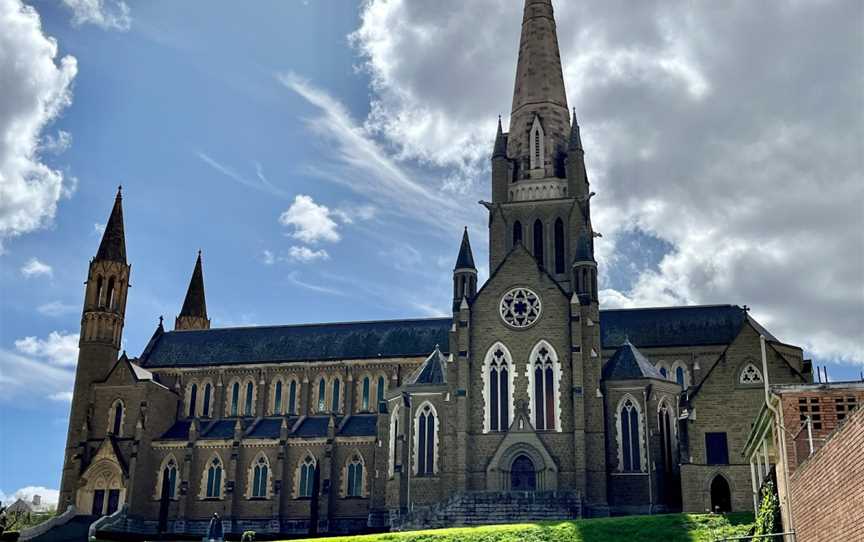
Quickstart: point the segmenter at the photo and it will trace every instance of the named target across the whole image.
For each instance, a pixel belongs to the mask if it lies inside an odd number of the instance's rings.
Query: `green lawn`
[[[752,526],[754,519],[752,514],[739,513],[730,515],[682,514],[606,518],[575,521],[459,528],[399,533],[316,539],[320,542],[630,542],[685,542],[702,541],[709,542],[724,536],[746,535]]]

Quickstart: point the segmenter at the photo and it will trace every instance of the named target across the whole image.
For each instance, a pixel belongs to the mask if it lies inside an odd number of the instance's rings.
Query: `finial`
[[[118,185],[117,192],[117,196],[118,198],[122,197],[122,185]]]
[[[198,257],[200,258],[202,254],[202,250],[200,248],[198,251]]]
[[[159,318],[159,327],[163,327],[163,321],[164,319],[162,315],[160,315]]]

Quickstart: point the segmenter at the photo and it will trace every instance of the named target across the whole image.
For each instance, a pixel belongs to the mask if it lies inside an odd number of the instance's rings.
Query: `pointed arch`
[[[634,397],[628,393],[621,398],[615,410],[615,418],[618,464],[617,471],[631,473],[646,472],[647,460],[644,441],[645,433],[642,407]]]
[[[565,262],[566,258],[565,251],[566,244],[565,239],[565,230],[563,221],[560,217],[556,219],[554,227],[554,254],[555,274],[563,274],[566,270]]]
[[[542,125],[538,116],[535,115],[530,134],[530,145],[531,151],[530,166],[531,170],[543,168],[545,163],[544,132]]]
[[[658,404],[658,433],[660,438],[661,458],[661,465],[665,473],[672,473],[675,460],[675,451],[677,447],[677,440],[675,436],[675,425],[674,420],[677,420],[674,410],[670,407],[667,398],[663,397]]]
[[[761,384],[764,382],[762,373],[754,363],[746,363],[739,374],[738,383],[741,384]]]
[[[385,374],[379,374],[376,384],[376,404],[374,410],[377,413],[380,409],[380,404],[385,401],[385,396],[387,389],[387,379]]]
[[[726,513],[732,511],[732,502],[731,498],[733,485],[725,473],[718,471],[709,477],[708,491],[710,502],[710,511],[717,513]]]
[[[201,394],[198,400],[200,407],[198,410],[200,417],[213,417],[212,408],[214,400],[214,387],[210,379],[206,378],[201,383]]]
[[[317,400],[316,404],[317,408],[317,412],[321,413],[326,411],[327,404],[326,400],[327,394],[327,381],[326,377],[322,375],[318,378],[317,393]]]
[[[298,382],[296,378],[291,378],[288,387],[288,396],[287,409],[286,413],[289,415],[297,415],[297,403],[299,386]]]
[[[687,365],[684,361],[678,360],[672,364],[670,374],[670,379],[676,382],[686,390],[690,385],[690,374]]]
[[[269,457],[263,452],[259,452],[253,459],[247,470],[247,484],[246,499],[268,499],[271,494],[271,472]]]
[[[348,457],[342,469],[342,475],[341,494],[343,498],[362,498],[366,496],[366,481],[367,471],[365,461],[362,455],[358,450],[354,450]]]
[[[283,411],[284,403],[283,404],[285,389],[283,377],[278,377],[273,383],[273,390],[271,394],[272,399],[271,402],[271,414],[276,415],[281,415]]]
[[[361,387],[360,400],[360,410],[367,413],[370,409],[371,399],[371,379],[368,374],[363,376],[360,386]]]
[[[538,218],[535,221],[533,225],[533,254],[540,266],[545,268],[544,249],[545,242],[544,235],[544,226],[542,220]]]
[[[513,245],[514,247],[519,244],[523,243],[523,228],[521,223],[519,220],[515,220],[513,227]]]
[[[527,369],[530,419],[536,430],[561,431],[561,416],[560,393],[561,367],[557,352],[547,340],[540,340],[534,347],[531,352]]]
[[[201,484],[201,490],[199,494],[199,498],[204,499],[222,499],[224,494],[224,485],[225,481],[224,470],[224,464],[218,452],[214,452],[208,459],[203,468]]]
[[[396,444],[400,433],[399,421],[401,412],[401,405],[397,404],[392,410],[390,417],[388,449],[388,478],[392,478],[394,476],[395,472],[397,448]]]
[[[336,376],[332,378],[331,384],[330,407],[330,412],[337,413],[341,412],[342,398],[342,394],[341,377]]]
[[[307,499],[312,497],[314,486],[314,479],[317,466],[317,458],[311,451],[307,451],[301,458],[298,463],[295,473],[295,480],[294,493],[297,499]]]
[[[188,387],[189,389],[187,401],[187,417],[192,418],[196,416],[197,411],[198,389],[198,385],[196,381],[193,381]]]
[[[245,382],[243,389],[243,416],[250,417],[255,416],[255,408],[256,388],[254,380],[252,378],[248,378]]]
[[[126,414],[125,404],[121,399],[117,398],[112,404],[109,410],[108,428],[107,432],[117,437],[121,437],[124,436],[124,430]]]
[[[157,482],[154,489],[154,499],[162,499],[163,487],[167,490],[167,499],[176,501],[179,497],[180,480],[179,473],[179,464],[173,454],[169,452],[163,459],[159,467],[156,478]]]
[[[484,408],[483,433],[502,431],[506,432],[515,416],[514,389],[516,371],[512,356],[508,348],[500,341],[493,344],[486,353],[482,370]]]
[[[429,401],[424,401],[415,411],[413,424],[414,430],[413,440],[414,462],[414,474],[419,477],[436,475],[438,471],[438,439],[439,417],[434,405]]]

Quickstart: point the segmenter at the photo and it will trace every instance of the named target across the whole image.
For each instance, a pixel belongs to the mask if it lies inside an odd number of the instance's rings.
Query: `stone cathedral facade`
[[[741,455],[751,424],[763,402],[763,384],[810,382],[811,370],[800,348],[780,342],[736,305],[605,310],[599,305],[589,183],[579,125],[568,107],[551,0],[526,0],[509,131],[499,124],[491,159],[491,198],[488,202],[490,277],[481,285],[466,229],[453,272],[452,318],[217,329],[207,315],[200,253],[173,331],[159,325],[143,352],[134,358],[119,353],[131,270],[126,254],[121,196],[117,195],[103,238],[88,273],[77,370],[59,504],[93,516],[115,515],[111,529],[202,533],[215,512],[220,515],[228,532],[302,533],[312,526],[331,532],[669,511],[749,510],[752,502],[749,464]]]

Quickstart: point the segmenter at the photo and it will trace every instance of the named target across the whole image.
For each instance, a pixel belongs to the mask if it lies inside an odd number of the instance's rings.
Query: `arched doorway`
[[[713,512],[724,513],[731,512],[731,493],[729,485],[727,481],[722,475],[718,474],[714,478],[711,484],[710,490],[711,494],[711,508]]]
[[[96,516],[109,515],[117,511],[124,501],[125,497],[125,487],[122,473],[118,465],[110,460],[101,460],[90,466],[84,474],[85,485],[78,490],[77,501],[77,508],[84,513]]]
[[[534,463],[528,456],[521,454],[513,462],[511,468],[511,480],[510,489],[513,491],[536,491],[536,473]]]

